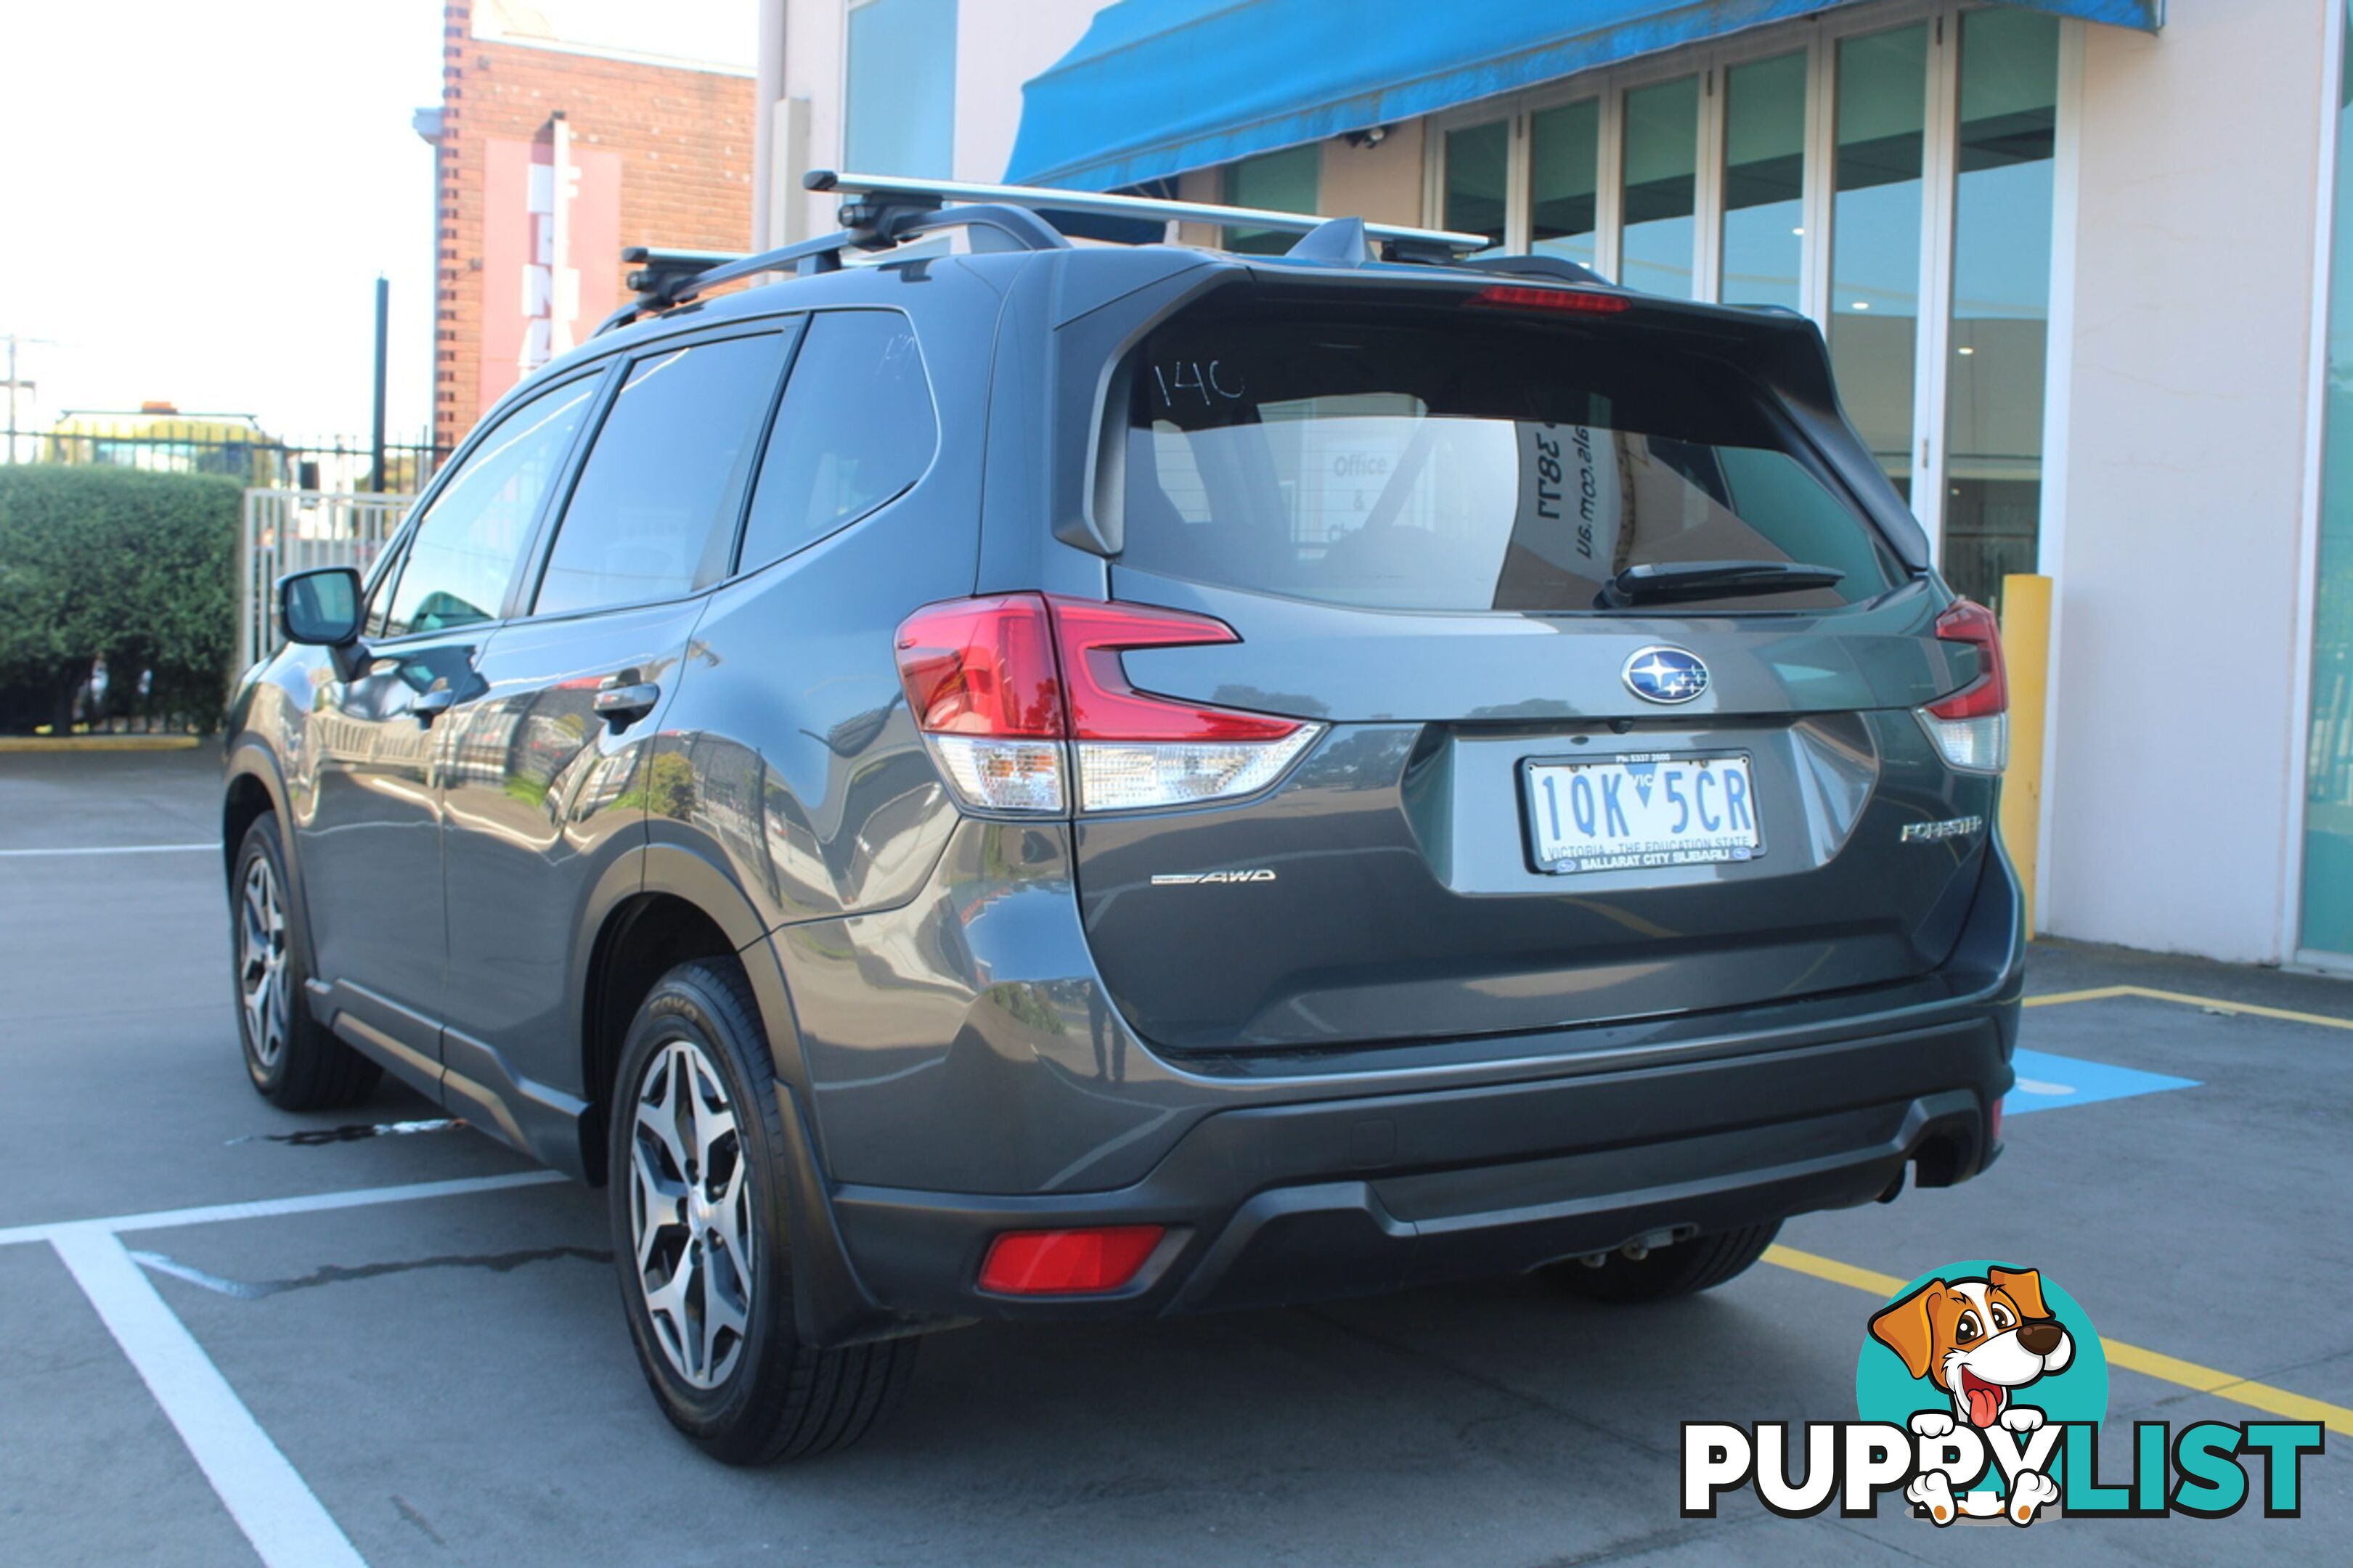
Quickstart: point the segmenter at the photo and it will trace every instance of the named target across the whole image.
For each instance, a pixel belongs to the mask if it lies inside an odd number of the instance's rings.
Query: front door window
[[[588,412],[600,378],[591,375],[542,392],[501,416],[432,501],[414,531],[385,617],[385,635],[395,637],[499,619],[513,572],[535,520]]]

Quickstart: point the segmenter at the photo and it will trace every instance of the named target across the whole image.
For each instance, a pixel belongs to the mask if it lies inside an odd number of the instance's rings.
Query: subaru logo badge
[[[1635,695],[1652,703],[1681,704],[1695,700],[1707,690],[1711,680],[1705,665],[1695,655],[1679,647],[1655,644],[1639,649],[1628,658],[1622,671],[1623,681]]]

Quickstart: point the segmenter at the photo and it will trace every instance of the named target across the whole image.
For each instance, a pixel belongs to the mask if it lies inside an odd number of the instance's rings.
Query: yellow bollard
[[[2009,688],[2010,763],[2004,777],[2000,816],[2000,833],[2021,882],[2030,940],[2033,931],[2039,854],[2040,811],[2042,794],[2052,578],[2034,574],[2009,574],[2002,581],[2000,625]]]

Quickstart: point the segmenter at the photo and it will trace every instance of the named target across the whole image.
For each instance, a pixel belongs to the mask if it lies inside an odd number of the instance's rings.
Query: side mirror
[[[350,646],[358,640],[362,627],[362,582],[356,569],[333,566],[292,574],[279,580],[278,590],[281,626],[286,638],[292,643],[333,648]]]

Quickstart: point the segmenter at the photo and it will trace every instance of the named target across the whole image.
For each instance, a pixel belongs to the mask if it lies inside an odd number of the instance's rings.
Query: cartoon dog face
[[[1957,1418],[1981,1428],[1999,1424],[2021,1432],[2042,1425],[2041,1411],[2011,1405],[2011,1391],[2068,1366],[2073,1355],[2072,1338],[2045,1309],[2039,1272],[1991,1267],[1985,1279],[1936,1279],[1883,1310],[1871,1321],[1872,1334],[1903,1359],[1913,1378],[1926,1377],[1950,1396]]]

